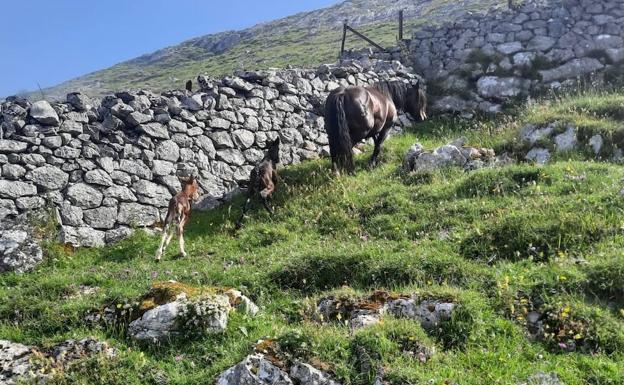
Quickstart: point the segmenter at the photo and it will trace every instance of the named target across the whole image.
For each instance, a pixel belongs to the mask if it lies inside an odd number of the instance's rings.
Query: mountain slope
[[[94,96],[130,88],[145,88],[157,91],[182,87],[186,79],[193,79],[199,74],[206,74],[215,76],[227,74],[238,68],[260,69],[290,65],[299,66],[314,66],[322,63],[335,61],[339,52],[343,21],[348,20],[350,25],[356,26],[381,45],[390,46],[396,43],[398,11],[404,9],[406,18],[406,37],[414,29],[426,23],[437,23],[456,18],[460,14],[470,11],[482,11],[494,6],[504,6],[505,0],[349,0],[328,8],[299,14],[267,23],[260,24],[245,30],[224,32],[195,38],[119,64],[112,67],[70,80],[59,85],[43,90],[47,99],[63,98],[66,93],[79,90]],[[366,43],[350,36],[346,48],[366,48]],[[38,92],[31,97],[40,97]]]

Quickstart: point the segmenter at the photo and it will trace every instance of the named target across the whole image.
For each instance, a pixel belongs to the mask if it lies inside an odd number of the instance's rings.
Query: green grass
[[[591,128],[607,130],[614,130],[622,127],[622,120],[624,120],[624,95],[611,92],[604,92],[589,91],[569,96],[562,96],[558,98],[553,102],[545,104],[538,104],[528,109],[527,113],[526,122],[534,124],[541,125],[556,121],[575,124],[573,125],[583,128]]]
[[[472,144],[504,148],[524,122],[540,117],[590,109],[607,122],[614,119],[610,109],[622,96],[612,94],[614,100],[578,97],[533,107],[519,117],[469,123],[445,120],[429,121],[386,141],[381,167],[366,172],[365,157],[358,157],[358,174],[339,178],[331,177],[327,160],[307,162],[281,171],[283,181],[275,197],[276,215],[272,219],[258,205],[240,232],[233,230],[242,203],[240,197],[229,205],[207,212],[194,212],[186,235],[189,258],[177,259],[171,246],[160,265],[152,261],[159,240],[141,233],[110,248],[70,251],[52,242],[47,244],[45,263],[29,275],[0,275],[0,338],[44,346],[66,339],[96,335],[120,349],[119,357],[108,362],[94,357],[65,370],[52,384],[209,384],[222,371],[243,359],[259,339],[274,339],[283,359],[321,363],[343,384],[370,384],[376,368],[383,365],[391,383],[518,384],[537,371],[554,372],[568,385],[624,383],[624,253],[624,199],[620,194],[624,169],[612,163],[562,159],[542,167],[525,164],[471,172],[449,169],[419,176],[401,172],[402,155],[416,140],[431,148],[463,135]],[[141,347],[129,341],[117,330],[102,329],[84,322],[85,314],[106,304],[137,302],[155,282],[172,279],[194,286],[237,287],[263,307],[256,319],[233,313],[226,334],[214,336],[202,336],[157,347]],[[317,324],[309,315],[317,299],[337,292],[357,297],[379,289],[434,298],[451,298],[461,306],[444,328],[428,334],[412,321],[384,318],[382,324],[352,334],[342,323]],[[531,340],[526,334],[523,315],[532,309],[545,313],[553,335],[542,341]],[[78,284],[100,288],[94,295],[81,298],[68,296]],[[567,352],[560,344],[577,344],[575,352]],[[418,357],[418,351],[431,355],[424,363]]]

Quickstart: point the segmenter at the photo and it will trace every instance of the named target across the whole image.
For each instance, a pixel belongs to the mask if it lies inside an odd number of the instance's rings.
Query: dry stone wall
[[[397,61],[345,61],[340,65],[324,65],[316,70],[291,69],[256,72],[239,72],[234,76],[217,79],[200,76],[198,80],[201,90],[195,93],[174,91],[159,95],[146,91],[122,92],[96,100],[79,93],[68,94],[65,102],[55,103],[8,98],[1,106],[0,155],[0,220],[35,210],[54,208],[60,228],[61,241],[77,246],[100,246],[125,238],[137,227],[150,227],[159,223],[164,216],[169,199],[180,189],[179,176],[197,175],[203,195],[199,207],[213,207],[233,193],[248,179],[250,170],[262,158],[267,143],[279,136],[282,142],[281,162],[287,165],[328,153],[328,140],[324,131],[323,106],[327,93],[340,85],[366,85],[380,80],[405,79],[415,77]]]
[[[587,81],[610,84],[624,81],[624,2],[620,0],[560,0],[542,1],[528,0],[516,8],[503,10],[494,9],[485,14],[467,15],[449,24],[426,27],[414,33],[410,46],[413,68],[427,78],[430,92],[434,94],[434,108],[444,111],[457,111],[478,110],[495,113],[501,110],[501,104],[511,99],[577,86],[579,81]]]

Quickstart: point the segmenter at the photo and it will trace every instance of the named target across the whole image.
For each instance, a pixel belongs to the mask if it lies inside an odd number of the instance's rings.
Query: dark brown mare
[[[416,118],[423,120],[427,119],[426,108],[426,95],[420,86],[420,82],[409,83],[401,81],[383,81],[368,87],[341,87],[331,92],[327,99],[325,106],[325,128],[328,135],[333,170],[338,174],[344,169],[351,174],[354,170],[352,154],[352,149],[354,145],[363,140],[372,137],[375,145],[374,151],[369,162],[369,166],[375,166],[383,143],[397,116],[397,109],[406,112]]]
[[[277,169],[277,165],[280,161],[279,155],[280,147],[280,139],[278,138],[269,145],[269,148],[263,160],[251,170],[248,189],[247,198],[244,205],[240,219],[236,222],[236,228],[240,229],[252,198],[258,193],[266,210],[272,215],[273,211],[268,202],[275,190],[278,178]]]
[[[199,195],[199,188],[198,183],[195,177],[191,177],[187,180],[183,181],[182,191],[178,193],[170,200],[164,228],[160,245],[156,255],[156,261],[160,261],[163,252],[170,242],[174,234],[174,224],[179,240],[180,255],[186,257],[184,238],[183,239],[184,228],[188,221],[190,216],[191,206],[192,202],[198,199]]]

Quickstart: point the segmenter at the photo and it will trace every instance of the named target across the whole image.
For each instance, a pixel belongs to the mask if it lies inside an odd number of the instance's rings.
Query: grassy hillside
[[[379,0],[353,0],[325,9],[295,16],[250,28],[237,34],[233,32],[202,37],[92,73],[66,82],[43,91],[47,98],[63,98],[67,93],[79,90],[92,95],[101,95],[129,88],[143,88],[159,91],[182,88],[187,79],[195,79],[200,73],[218,76],[232,73],[236,69],[264,69],[274,67],[283,68],[288,65],[312,67],[325,63],[335,62],[338,58],[342,33],[342,21],[346,18],[361,31],[383,46],[395,46],[398,32],[398,9],[406,8],[406,37],[410,36],[412,30],[426,23],[439,23],[454,19],[457,15],[470,11],[482,11],[494,6],[505,6],[507,0],[423,0],[413,1],[403,0],[397,5],[395,1]],[[367,43],[350,36],[346,48],[355,49],[367,47]],[[234,44],[222,50],[217,44],[231,38],[234,33],[238,37]],[[39,99],[40,93],[36,92],[31,96]]]
[[[52,242],[46,244],[47,256],[44,265],[30,275],[0,275],[0,338],[31,344],[50,345],[60,340],[94,335],[109,341],[121,351],[115,360],[90,359],[68,369],[51,384],[206,384],[250,353],[257,339],[274,338],[285,356],[323,365],[343,384],[371,384],[373,372],[362,372],[357,352],[366,351],[375,368],[383,365],[392,384],[519,384],[538,371],[555,372],[566,385],[624,384],[624,234],[622,184],[624,172],[620,165],[585,160],[583,154],[565,154],[543,168],[527,164],[470,172],[453,169],[422,175],[404,174],[400,168],[403,152],[417,140],[430,148],[464,135],[469,143],[505,149],[522,123],[542,119],[576,119],[579,113],[608,129],[615,118],[603,109],[622,111],[622,94],[592,94],[536,105],[499,121],[466,123],[438,120],[419,125],[386,143],[382,166],[370,172],[362,170],[366,159],[360,158],[358,175],[334,179],[329,173],[326,159],[286,168],[276,199],[277,215],[271,219],[258,207],[240,232],[232,232],[241,202],[193,216],[187,236],[188,259],[176,259],[173,246],[159,265],[152,261],[158,240],[142,233],[111,248],[72,251]],[[82,320],[88,311],[109,303],[122,305],[138,299],[154,282],[171,279],[193,285],[238,288],[252,297],[263,309],[256,319],[234,314],[226,333],[153,348],[138,347],[113,330],[100,330]],[[339,323],[319,325],[308,314],[316,299],[333,293],[353,298],[380,289],[455,300],[461,307],[447,327],[435,334],[426,334],[416,322],[386,318],[382,324],[350,334],[348,327]],[[525,330],[525,314],[533,308],[547,313],[550,333],[544,341],[530,341]],[[426,363],[414,357],[411,348],[424,346],[436,351]],[[93,295],[73,296],[79,284],[97,289]],[[574,352],[567,352],[572,340],[577,347]]]

